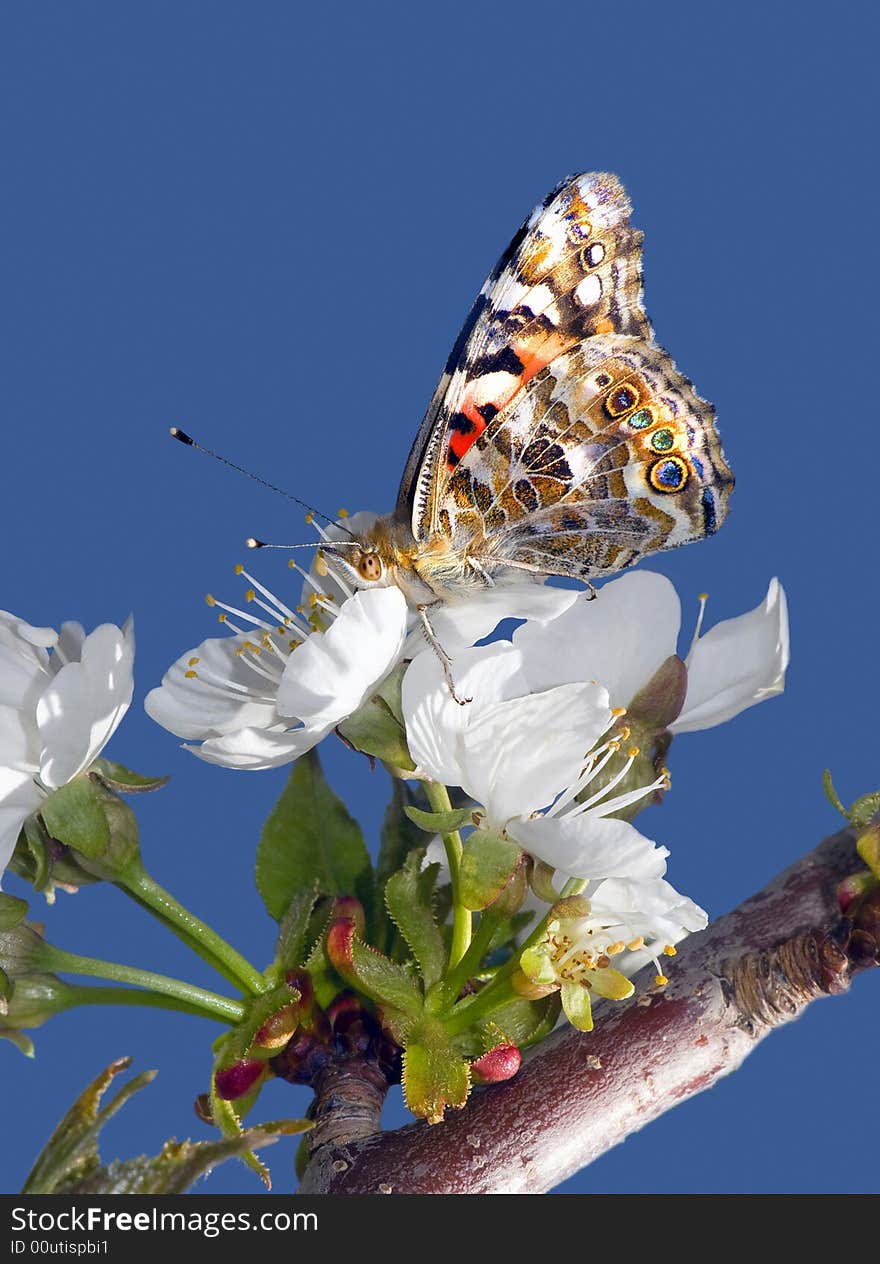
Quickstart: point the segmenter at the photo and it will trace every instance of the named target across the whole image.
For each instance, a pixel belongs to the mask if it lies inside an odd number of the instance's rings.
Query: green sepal
[[[44,895],[48,903],[54,903],[56,887],[72,890],[84,885],[91,885],[101,880],[98,876],[87,871],[68,848],[57,846],[50,837],[40,816],[31,816],[26,821],[9,865],[10,870],[33,885],[34,889]]]
[[[477,829],[465,842],[462,856],[460,872],[460,892],[462,902],[467,909],[474,911],[482,910],[495,902],[510,884],[515,881],[522,868],[523,853],[519,845],[497,834]]]
[[[562,982],[560,992],[562,1008],[569,1022],[577,1029],[584,1032],[592,1031],[593,1027],[592,1010],[589,989],[581,984],[567,980]]]
[[[286,984],[281,984],[255,998],[248,1004],[245,1016],[230,1032],[224,1034],[214,1042],[215,1055],[214,1072],[226,1068],[247,1057],[257,1060],[267,1060],[276,1054],[277,1050],[263,1050],[254,1046],[257,1033],[274,1014],[298,1000],[298,994]],[[235,1100],[237,1109],[240,1098]]]
[[[0,931],[11,930],[23,920],[28,910],[28,905],[25,900],[0,892]]]
[[[370,697],[351,715],[338,725],[336,730],[343,739],[359,752],[379,759],[384,763],[405,772],[414,770],[415,766],[408,749],[402,715],[395,713],[393,688],[389,689],[387,680],[385,692],[378,691]],[[399,695],[400,687],[398,682],[396,703],[399,711]]]
[[[441,1122],[446,1109],[460,1109],[466,1104],[471,1085],[471,1075],[469,1063],[458,1054],[442,1031],[425,1027],[408,1043],[404,1053],[402,1082],[407,1106],[414,1115],[432,1124]]]
[[[154,777],[142,775],[120,764],[100,756],[92,763],[90,771],[96,774],[113,790],[126,794],[150,792],[165,786],[170,780],[169,776]]]
[[[678,717],[683,707],[687,691],[687,671],[685,663],[676,655],[672,655],[662,663],[649,682],[642,687],[629,703],[626,714],[626,725],[635,725],[651,737],[667,729]]]
[[[411,1018],[417,1017],[423,1010],[423,995],[417,984],[406,969],[377,950],[361,942],[357,937],[354,922],[350,919],[341,919],[330,924],[326,939],[327,954],[332,965],[343,980],[376,1002],[401,1011]]]
[[[360,827],[325,780],[317,755],[312,751],[294,764],[287,784],[264,826],[257,851],[256,878],[258,888],[270,916],[279,921],[296,895],[315,886],[322,895],[357,894],[368,906],[370,901],[370,860]]]
[[[425,888],[420,871],[421,853],[415,852],[408,856],[403,867],[390,877],[385,888],[385,901],[388,912],[403,936],[418,964],[426,989],[440,978],[447,964],[447,951],[431,905],[430,887]]]
[[[461,808],[440,812],[425,811],[408,804],[404,809],[408,818],[422,831],[432,834],[441,834],[452,833],[467,824],[471,824],[473,820],[473,808]]]
[[[86,775],[77,778],[52,793],[43,805],[40,814],[50,836],[76,852],[78,863],[91,874],[110,881],[119,881],[140,864],[140,853],[137,821],[130,808],[96,776]]]
[[[826,769],[823,774],[823,789],[830,804],[858,830],[863,830],[880,811],[880,792],[872,792],[864,795],[854,801],[848,809],[844,807],[834,785],[830,771]]]

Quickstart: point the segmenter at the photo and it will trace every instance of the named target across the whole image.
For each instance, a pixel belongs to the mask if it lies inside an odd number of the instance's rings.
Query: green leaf
[[[829,769],[825,769],[823,775],[823,787],[826,797],[831,805],[843,816],[849,820],[849,814],[843,805],[838,795]]]
[[[294,1135],[310,1130],[312,1123],[304,1120],[289,1120],[275,1123],[266,1123],[243,1131],[234,1136],[203,1142],[168,1140],[159,1155],[112,1162],[64,1189],[66,1194],[183,1194],[200,1178],[228,1159],[245,1155],[273,1143],[283,1136]]]
[[[25,900],[0,892],[0,930],[11,930],[23,920],[28,910],[28,905]]]
[[[325,940],[327,957],[338,974],[354,988],[364,993],[371,999],[399,1010],[412,1017],[420,1014],[423,1008],[423,997],[419,986],[403,966],[393,961],[378,950],[365,944],[358,938],[354,921],[347,918],[331,921]]]
[[[95,760],[90,770],[97,773],[112,789],[129,794],[153,791],[166,785],[170,779],[168,776],[157,777],[145,776],[111,760],[102,757]]]
[[[498,898],[521,867],[522,851],[517,844],[496,834],[477,829],[464,843],[460,874],[461,899],[466,908],[474,911],[486,908]]]
[[[460,829],[463,825],[472,823],[473,813],[473,808],[460,808],[442,812],[435,812],[425,811],[409,805],[404,809],[408,818],[423,831],[433,834],[439,834],[450,833]]]
[[[131,1066],[131,1058],[121,1058],[113,1063],[92,1082],[76,1101],[56,1128],[35,1163],[21,1191],[25,1194],[42,1194],[64,1192],[67,1187],[90,1176],[100,1167],[97,1143],[100,1130],[131,1096],[152,1081],[157,1072],[150,1070],[137,1076],[121,1089],[102,1110],[101,1101],[114,1078]]]
[[[470,1090],[471,1076],[469,1064],[457,1054],[449,1043],[439,1038],[428,1038],[422,1041],[409,1041],[403,1059],[403,1085],[406,1104],[412,1113],[432,1124],[441,1122],[446,1108],[460,1109],[465,1105]]]
[[[368,852],[359,826],[325,780],[316,754],[312,752],[295,762],[286,787],[263,829],[257,853],[256,874],[257,886],[270,915],[279,921],[297,894],[316,886],[321,895],[355,894],[369,902],[370,863]]]
[[[311,918],[317,899],[317,883],[294,895],[281,919],[275,952],[275,962],[276,972],[280,977],[287,971],[303,964],[306,954],[307,935]]]
[[[420,853],[414,852],[408,856],[403,868],[389,878],[385,890],[385,900],[388,911],[410,948],[420,968],[425,987],[429,987],[440,978],[447,964],[447,953],[442,936],[435,920],[429,893],[425,892],[420,881]]]
[[[856,829],[864,829],[880,810],[880,792],[873,792],[865,795],[856,800],[850,807],[849,816]]]
[[[381,829],[379,850],[375,865],[376,897],[373,904],[374,915],[370,938],[376,945],[387,950],[391,948],[392,929],[384,902],[385,887],[390,876],[401,867],[410,851],[423,846],[422,832],[406,817],[405,808],[412,803],[412,792],[404,781],[392,777],[392,797],[385,811]]]

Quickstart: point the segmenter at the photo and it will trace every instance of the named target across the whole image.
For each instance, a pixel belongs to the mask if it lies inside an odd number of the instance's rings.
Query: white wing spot
[[[602,293],[602,284],[599,275],[593,274],[585,278],[579,283],[574,292],[576,300],[584,307],[592,306],[599,301]]]

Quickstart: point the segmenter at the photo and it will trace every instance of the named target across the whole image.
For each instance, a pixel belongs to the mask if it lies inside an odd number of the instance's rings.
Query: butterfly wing
[[[659,549],[671,548],[709,535],[723,522],[733,481],[714,426],[712,406],[700,399],[664,350],[652,343],[618,335],[598,335],[560,355],[539,373],[482,431],[447,481],[439,507],[439,528],[457,548],[471,547],[480,562],[586,579],[612,573]]]
[[[631,207],[622,185],[614,175],[593,173],[570,177],[555,188],[522,226],[485,283],[456,342],[411,451],[399,492],[396,515],[411,524],[414,537],[423,541],[439,529],[440,513],[450,478],[486,426],[550,363],[583,340],[611,332],[651,338],[650,326],[642,307],[641,234],[629,225]]]

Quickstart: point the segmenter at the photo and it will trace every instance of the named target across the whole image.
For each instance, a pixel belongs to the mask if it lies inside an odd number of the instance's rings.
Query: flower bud
[[[521,1058],[519,1050],[514,1044],[507,1042],[498,1045],[471,1063],[471,1070],[474,1082],[482,1084],[496,1083],[511,1079],[520,1068]]]
[[[262,1025],[256,1033],[254,1044],[262,1049],[275,1050],[282,1048],[288,1043],[298,1026],[298,1006],[293,1003],[275,1012]]]
[[[228,1067],[219,1069],[214,1076],[217,1095],[224,1100],[235,1100],[247,1094],[256,1084],[266,1069],[266,1063],[260,1060],[244,1059]]]

